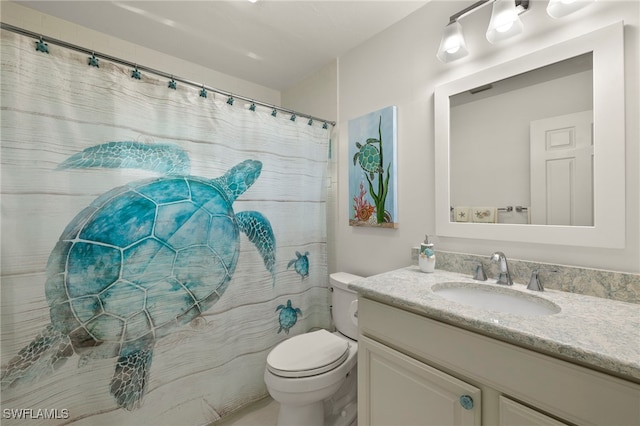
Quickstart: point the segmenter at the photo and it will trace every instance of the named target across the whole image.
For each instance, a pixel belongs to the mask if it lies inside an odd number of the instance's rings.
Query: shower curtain
[[[269,349],[289,336],[330,326],[326,240],[326,173],[330,132],[321,122],[311,122],[216,94],[59,47],[38,50],[38,41],[2,30],[1,79],[1,302],[2,424],[12,425],[31,419],[29,424],[118,425],[200,425],[210,423],[267,394],[262,377]]]

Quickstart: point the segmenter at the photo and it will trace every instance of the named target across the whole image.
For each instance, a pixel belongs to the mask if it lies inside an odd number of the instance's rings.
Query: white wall
[[[621,20],[625,21],[626,121],[626,218],[627,240],[625,249],[619,250],[436,237],[436,248],[488,256],[495,250],[502,250],[511,258],[640,273],[640,180],[638,168],[640,156],[639,127],[637,118],[640,114],[638,101],[639,85],[639,41],[638,24],[640,3],[636,1],[617,2],[601,0],[573,15],[557,21],[546,15],[546,1],[533,1],[530,10],[522,17],[525,29],[523,34],[498,46],[489,45],[484,34],[490,18],[490,6],[461,19],[470,53],[467,58],[448,64],[440,63],[435,57],[442,31],[449,17],[473,2],[433,1],[398,23],[339,58],[339,114],[338,187],[336,217],[336,269],[363,275],[371,275],[410,264],[410,249],[422,240],[425,233],[435,234],[434,128],[433,93],[436,86],[471,73],[515,58],[552,44],[556,41],[576,36]],[[396,105],[398,109],[398,230],[348,226],[348,120],[389,105]]]
[[[90,29],[34,10],[12,2],[1,0],[0,5],[0,17],[2,22],[89,49],[171,74],[192,81],[201,82],[208,86],[262,101],[269,104],[280,105],[281,101],[281,92],[206,68],[199,65],[164,54]]]
[[[337,61],[335,60],[325,66],[323,69],[292,86],[282,92],[282,105],[283,107],[328,120],[333,121],[337,121],[337,110],[338,106],[337,89],[338,67]]]

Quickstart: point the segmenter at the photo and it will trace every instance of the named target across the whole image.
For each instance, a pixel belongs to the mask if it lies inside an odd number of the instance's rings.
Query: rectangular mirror
[[[624,248],[625,193],[624,188],[624,69],[623,26],[621,22],[437,87],[435,94],[436,178],[436,233],[442,236],[614,248]]]
[[[578,56],[450,96],[450,196],[454,214],[450,220],[466,222],[478,220],[468,206],[492,206],[494,222],[550,225],[593,226],[593,141],[592,134],[593,112],[593,83],[592,52]]]

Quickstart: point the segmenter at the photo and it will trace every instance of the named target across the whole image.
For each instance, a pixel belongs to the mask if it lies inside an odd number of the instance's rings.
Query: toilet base
[[[277,426],[357,426],[357,367],[354,366],[339,389],[335,390],[330,397],[318,402],[302,405],[280,404]]]
[[[339,414],[328,416],[325,413],[325,426],[357,426],[357,401],[353,401],[343,408]]]
[[[325,426],[353,426],[357,425],[357,367],[354,367],[347,376],[347,377],[341,388],[329,398],[324,400],[324,409],[325,407],[324,420]]]
[[[303,425],[308,426],[324,426],[324,405],[322,400],[318,402],[300,406],[281,404],[280,406],[277,424],[279,426],[299,426]]]

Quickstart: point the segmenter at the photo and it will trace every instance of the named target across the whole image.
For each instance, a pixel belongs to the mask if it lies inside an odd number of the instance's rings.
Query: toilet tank
[[[330,274],[330,287],[332,291],[332,314],[335,326],[338,331],[348,337],[354,340],[358,339],[357,314],[357,293],[347,287],[349,283],[363,277],[343,272]]]

